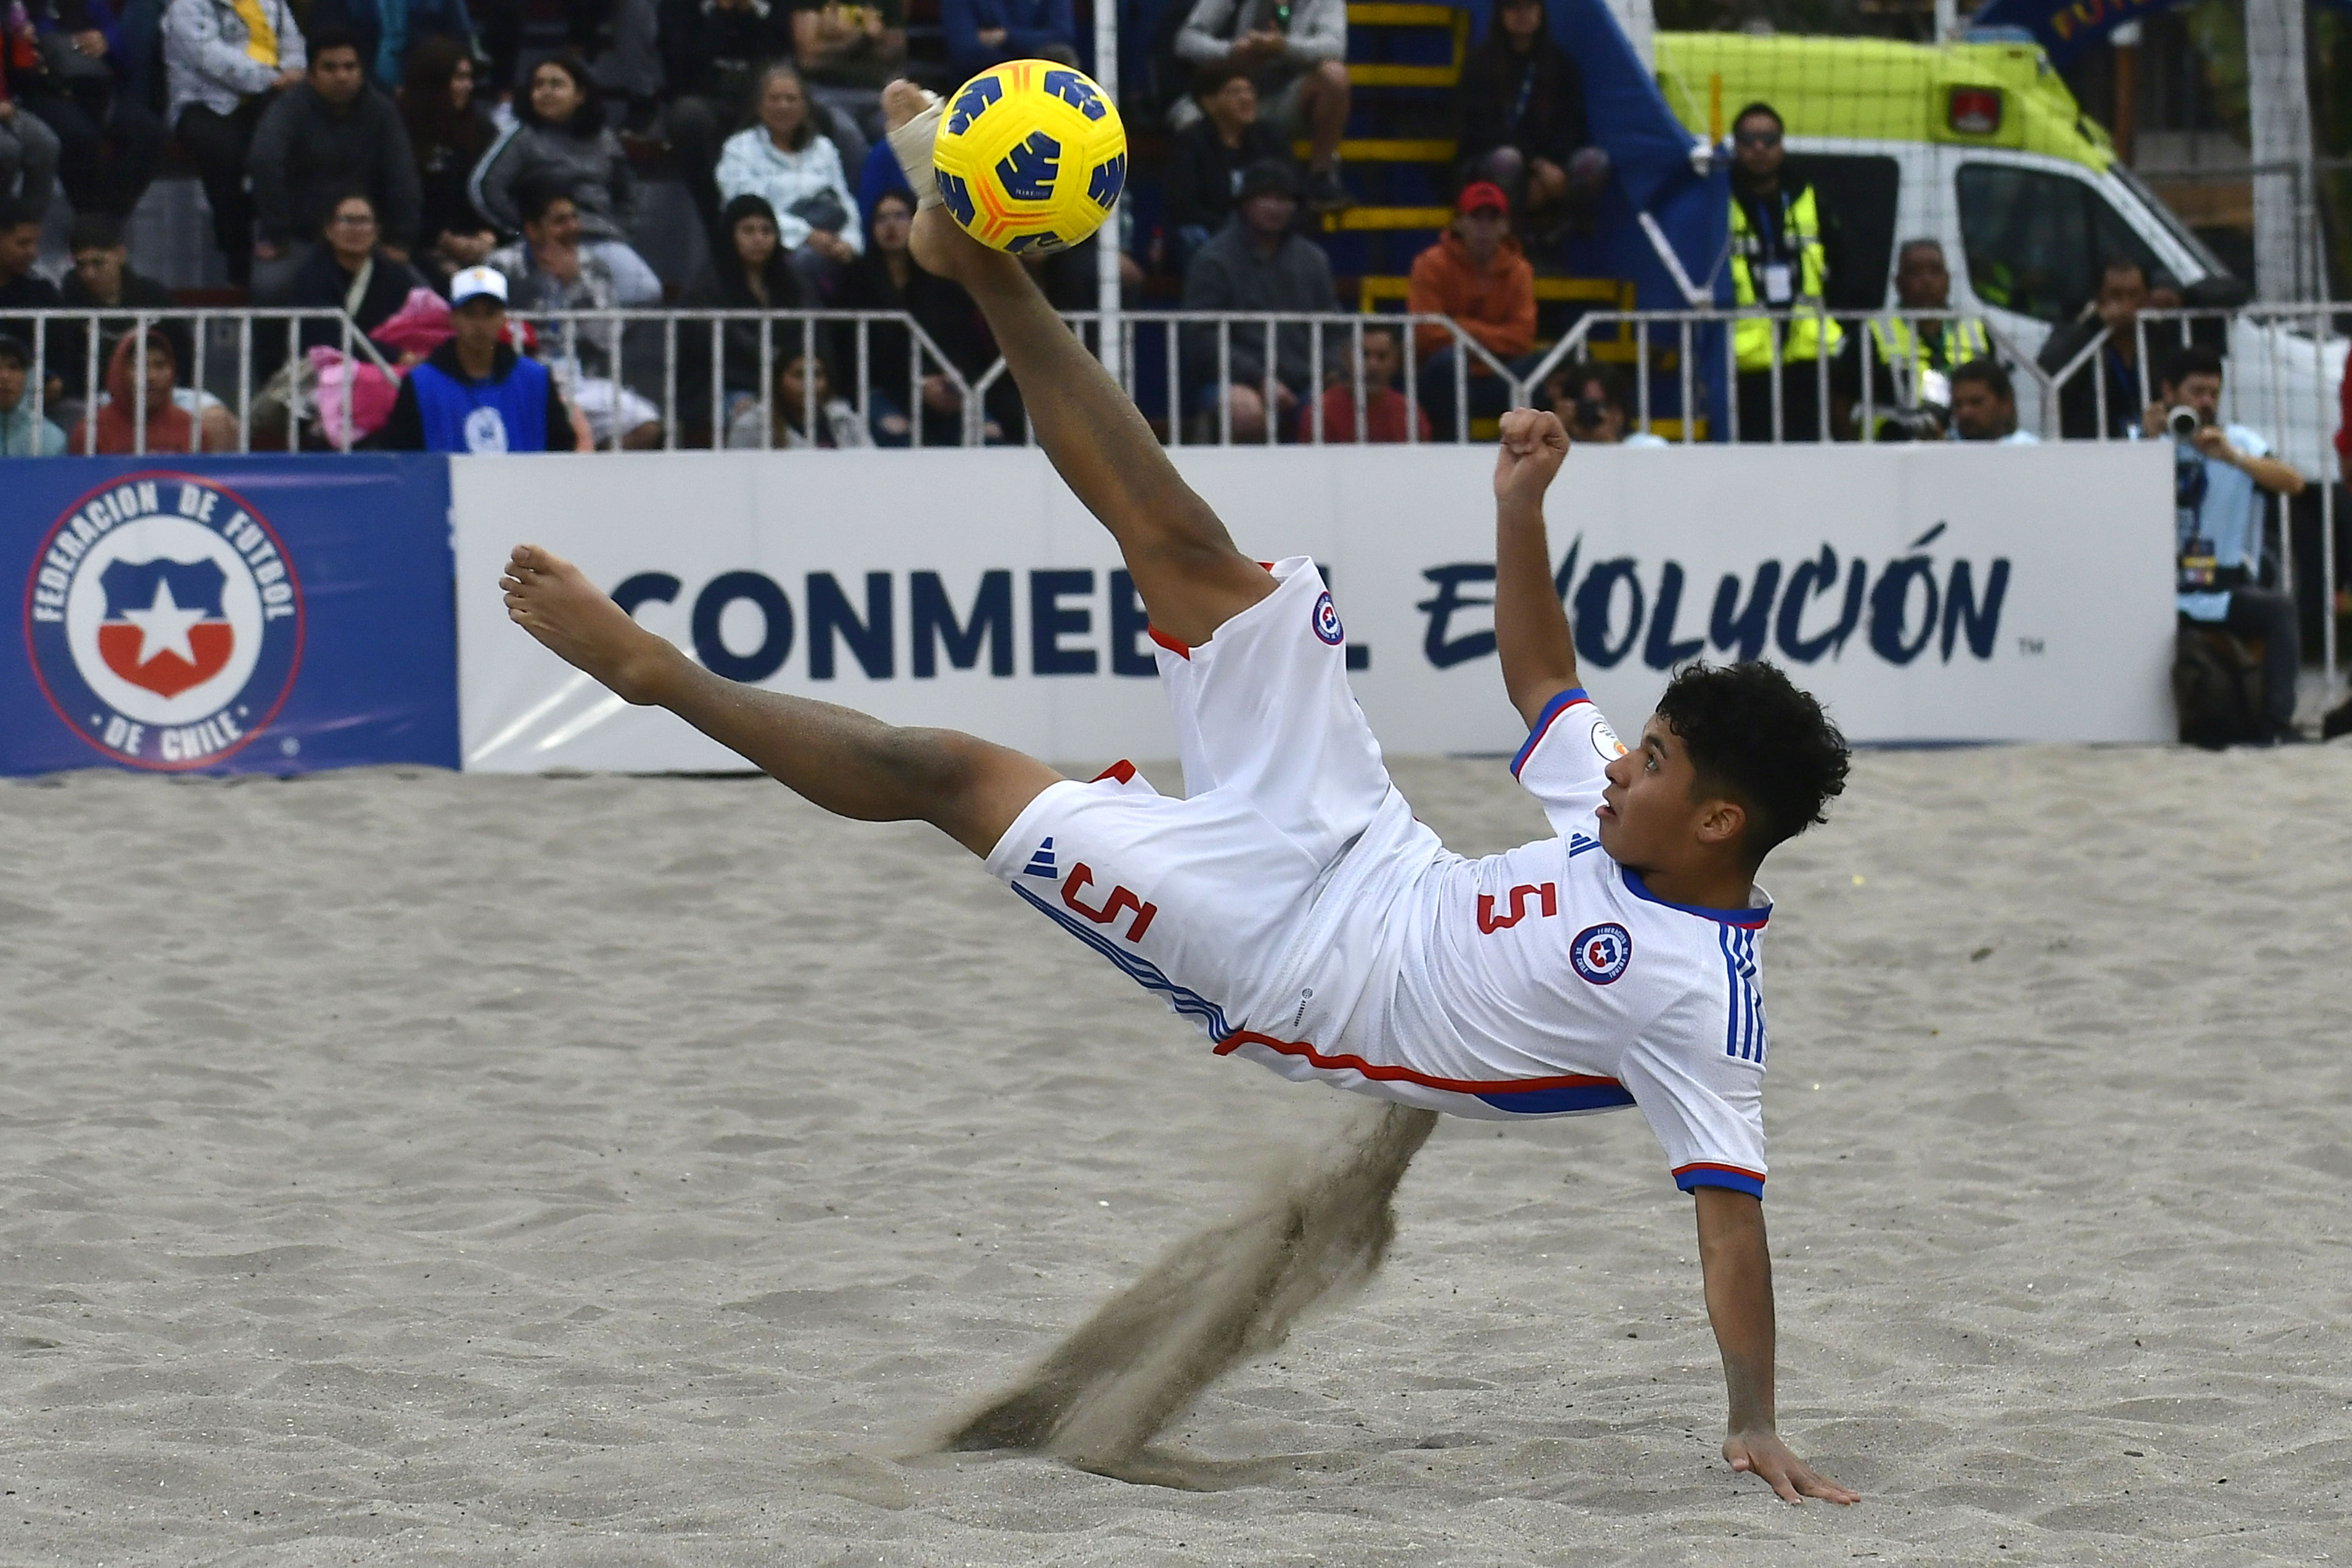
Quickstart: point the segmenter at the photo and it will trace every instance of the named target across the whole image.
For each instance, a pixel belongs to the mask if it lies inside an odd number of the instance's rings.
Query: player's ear
[[[1696,831],[1700,842],[1711,847],[1725,845],[1737,845],[1748,824],[1745,807],[1736,800],[1718,796],[1705,801],[1700,807]]]

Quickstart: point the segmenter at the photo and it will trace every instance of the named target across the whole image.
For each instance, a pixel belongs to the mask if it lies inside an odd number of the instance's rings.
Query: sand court
[[[1720,1462],[1723,1385],[1701,1302],[1690,1209],[1637,1113],[1514,1126],[1443,1122],[1403,1181],[1393,1251],[1369,1288],[1209,1391],[1161,1439],[1172,1487],[1123,1483],[1030,1456],[922,1451],[1189,1231],[1243,1203],[1278,1148],[1331,1135],[1360,1102],[1230,1061],[924,828],[838,824],[764,781],[358,773],[231,784],[82,774],[0,788],[0,1563],[2310,1563],[2352,1557],[2352,750],[2231,753],[2042,748],[1864,755],[1831,824],[1777,853],[1762,879],[1780,902],[1764,951],[1782,1431],[1866,1500],[1790,1509]],[[1471,854],[1545,831],[1499,762],[1401,760],[1395,772],[1423,817]]]

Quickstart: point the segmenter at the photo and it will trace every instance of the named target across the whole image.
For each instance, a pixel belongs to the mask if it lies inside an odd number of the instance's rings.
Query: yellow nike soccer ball
[[[941,120],[933,157],[942,205],[970,235],[992,248],[1017,254],[1056,251],[1082,243],[1103,224],[1124,186],[1128,160],[1124,124],[1107,93],[1084,72],[1049,61],[1030,59],[1001,64],[972,78],[950,97]]]

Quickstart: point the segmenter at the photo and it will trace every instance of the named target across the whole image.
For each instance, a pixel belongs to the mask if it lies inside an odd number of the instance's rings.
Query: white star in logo
[[[124,609],[122,616],[140,628],[143,636],[137,663],[142,667],[163,652],[173,653],[192,666],[198,662],[188,635],[189,628],[207,618],[203,609],[184,609],[176,605],[167,579],[159,576],[154,600],[147,609]]]

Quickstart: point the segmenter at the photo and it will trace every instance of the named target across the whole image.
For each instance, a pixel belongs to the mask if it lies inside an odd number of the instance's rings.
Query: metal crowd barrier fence
[[[618,310],[520,313],[573,402],[623,408],[622,390],[642,400],[634,426],[593,417],[599,448],[778,445],[779,371],[814,354],[824,363],[833,396],[851,408],[870,439],[879,419],[894,413],[909,422],[906,440],[934,445],[1031,444],[1005,360],[958,364],[915,320],[898,311]],[[1444,379],[1455,410],[1467,405],[1473,383],[1491,374],[1506,407],[1525,399],[1521,382],[1459,324],[1446,317],[1156,311],[1120,318],[1128,394],[1165,409],[1171,444],[1237,444],[1234,389],[1253,392],[1264,410],[1296,403],[1296,419],[1263,419],[1255,440],[1323,442],[1331,433],[1322,395],[1344,384],[1356,433],[1368,429],[1370,404],[1393,387],[1372,385],[1365,369],[1364,339],[1373,333],[1397,334],[1404,405],[1423,408],[1428,380],[1410,345],[1417,328],[1437,331],[1454,352]],[[802,375],[800,420],[785,431],[783,444],[803,445],[824,412],[814,377]],[[1064,321],[1091,346],[1099,346],[1100,320],[1092,312],[1065,312]],[[1256,375],[1237,378],[1236,366],[1255,358]],[[1405,420],[1405,440],[1419,441],[1417,420]],[[1467,419],[1460,419],[1451,438],[1467,441]]]
[[[2223,368],[2219,420],[2258,432],[2278,458],[2316,483],[2319,616],[2323,664],[2331,695],[2340,684],[2338,625],[2345,591],[2336,526],[2345,467],[2338,447],[2352,307],[2306,302],[2218,309],[2154,309],[2140,310],[2124,337],[2104,326],[2062,363],[2044,370],[2032,346],[1982,318],[1954,311],[1848,312],[1738,310],[1595,311],[1585,314],[1522,378],[1516,403],[1562,366],[1604,354],[1631,363],[1637,407],[1628,410],[1628,428],[1649,432],[1660,366],[1678,384],[1682,441],[1693,440],[1691,412],[1706,405],[1706,376],[1693,374],[1697,355],[1719,356],[1725,433],[1734,442],[1759,436],[1744,429],[1735,329],[1739,321],[1771,320],[1768,384],[1771,442],[1866,439],[1880,428],[1879,413],[1916,412],[1916,399],[1885,410],[1872,359],[1871,325],[1900,323],[1912,342],[1923,322],[1941,323],[1945,333],[1974,321],[2013,383],[2020,429],[2037,430],[2042,440],[2063,439],[2069,392],[2087,386],[2095,440],[2140,438],[2161,399],[2165,362],[2178,349],[2198,342],[2217,350]],[[1782,356],[1785,330],[1808,320],[1821,337],[1832,321],[1846,334],[1855,357],[1835,372],[1829,356],[1790,361]],[[2293,521],[2283,509],[2276,557],[2280,589],[2295,598],[2299,583]],[[1790,374],[1812,380],[1813,427],[1792,430],[1787,403]],[[2116,370],[2133,398],[2127,408],[2115,409]]]
[[[1402,395],[1402,441],[1420,442],[1419,414],[1435,405],[1452,415],[1438,440],[1469,442],[1475,399],[1487,411],[1528,405],[1555,373],[1600,359],[1626,372],[1629,431],[1669,426],[1678,445],[1697,443],[1702,418],[1728,440],[1848,440],[1880,430],[1880,414],[1916,413],[1916,395],[1901,387],[1890,408],[1861,356],[1874,323],[1953,330],[1970,318],[1958,312],[1719,310],[1587,311],[1547,352],[1506,363],[1446,316],[1180,311],[1129,312],[1119,318],[1125,390],[1160,413],[1171,445],[1368,440],[1374,401]],[[861,446],[898,416],[893,443],[971,446],[1033,441],[1004,361],[957,363],[914,318],[896,311],[662,309],[513,312],[604,449],[824,445],[835,438],[827,405],[838,402],[855,416],[837,434]],[[286,421],[263,431],[274,449],[351,449],[355,370],[401,373],[343,311],[296,308],[95,309],[0,311],[0,331],[29,339],[32,427],[51,411],[50,380],[78,371],[79,451],[96,451],[108,340],[160,330],[187,340],[173,395],[189,413],[189,448],[255,450],[256,412]],[[2021,427],[2058,439],[2068,392],[2087,383],[2099,440],[2138,420],[2112,418],[2117,370],[2139,411],[2157,401],[2164,358],[2181,342],[2205,342],[2223,353],[2222,419],[2263,432],[2281,458],[2320,482],[2319,572],[2330,611],[2340,575],[2335,530],[2343,466],[2335,445],[2352,307],[2307,303],[2141,311],[2124,341],[2103,330],[2063,363],[2044,371],[2032,343],[1983,321],[1987,342],[2013,379]],[[1744,427],[1737,326],[1769,319],[1769,430]],[[1787,329],[1808,321],[1856,339],[1853,366],[1784,356]],[[816,375],[802,374],[797,424],[780,402],[780,370],[813,357],[847,384],[821,395]],[[323,398],[306,389],[299,364],[317,345],[336,349],[346,369]],[[1375,385],[1367,370],[1366,340],[1395,333],[1397,381]],[[131,376],[131,452],[146,453],[150,395],[145,375]],[[1811,428],[1797,429],[1789,391],[1798,376],[1811,381]],[[1453,351],[1434,380],[1415,343],[1432,332]],[[2296,575],[2292,528],[2284,528],[2278,555],[2282,584],[2293,592]],[[2337,665],[2336,615],[2321,616],[2330,679]],[[1071,330],[1098,346],[1099,318],[1068,311]]]
[[[1367,441],[1372,402],[1396,391],[1403,398],[1402,443],[1420,444],[1418,412],[1432,406],[1431,390],[1443,394],[1436,405],[1452,412],[1451,428],[1439,441],[1467,443],[1472,386],[1493,376],[1500,408],[1525,405],[1527,384],[1456,321],[1439,315],[1156,310],[1120,317],[1125,389],[1132,399],[1164,410],[1170,445],[1274,444],[1286,439],[1310,445]],[[1400,363],[1395,382],[1372,384],[1367,368],[1366,338],[1386,332],[1395,341]],[[1263,416],[1254,436],[1236,438],[1234,389],[1254,393],[1257,414],[1276,412],[1287,395],[1294,410],[1288,420]],[[1092,313],[1070,312],[1064,319],[1089,342],[1098,341],[1099,319]],[[1334,430],[1328,394],[1344,388],[1341,411],[1350,416],[1342,431]],[[1236,350],[1260,363],[1255,377],[1235,378]],[[1443,335],[1439,351],[1425,355],[1413,351],[1424,332]],[[1425,367],[1448,349],[1452,358],[1433,374]],[[991,381],[1004,369],[1000,360],[982,378]]]
[[[100,452],[99,409],[113,401],[107,386],[115,344],[160,332],[173,343],[173,401],[190,415],[187,450],[252,451],[255,412],[277,397],[287,411],[289,427],[305,418],[305,407],[331,431],[328,447],[350,450],[354,389],[352,374],[340,376],[337,403],[319,410],[300,386],[298,369],[282,388],[272,382],[316,346],[333,347],[347,364],[369,364],[390,377],[394,368],[345,312],[336,310],[240,307],[138,310],[118,308],[7,310],[0,312],[0,333],[19,339],[30,360],[26,395],[35,433],[54,414],[66,414],[81,440],[68,445],[69,456]],[[149,386],[142,355],[131,379],[131,455],[148,454]],[[52,398],[52,382],[69,389],[69,396]],[[224,431],[221,415],[235,425],[233,435]]]

